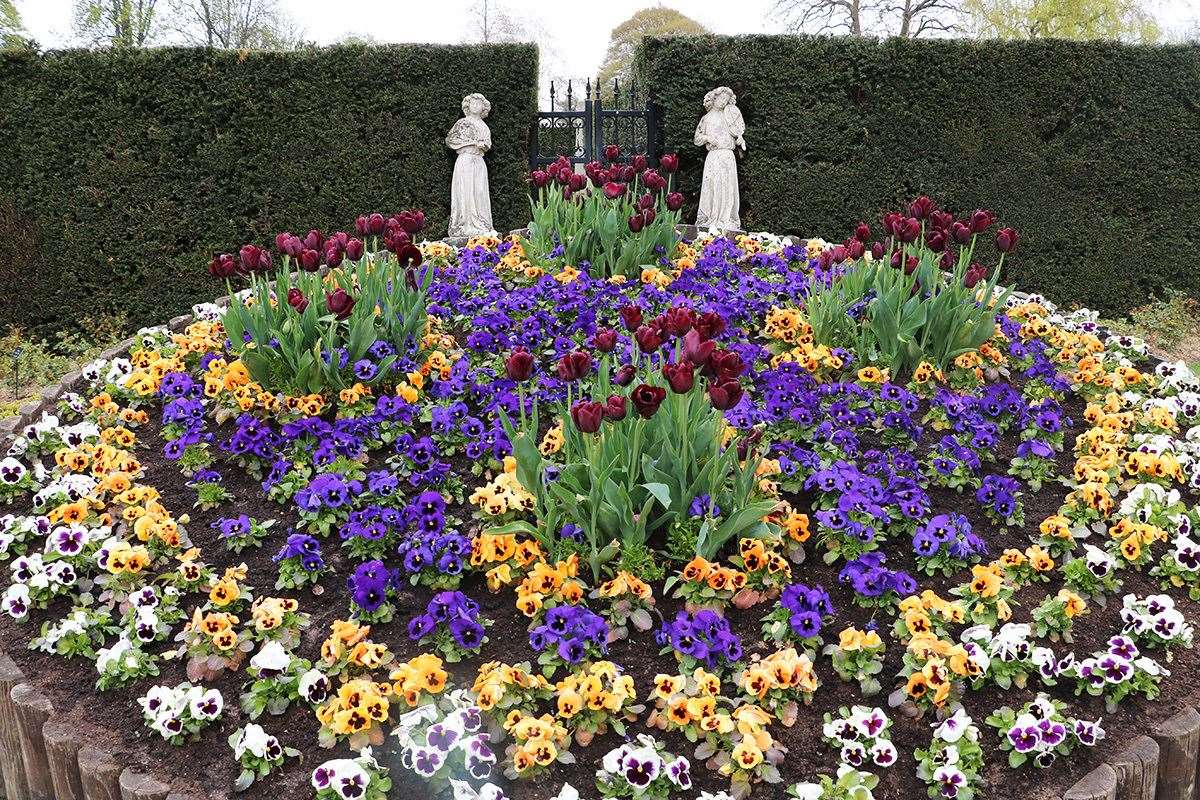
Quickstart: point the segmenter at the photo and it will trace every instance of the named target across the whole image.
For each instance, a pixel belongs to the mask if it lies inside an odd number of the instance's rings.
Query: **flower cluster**
[[[711,610],[703,609],[693,614],[680,610],[672,622],[665,622],[656,635],[664,653],[674,653],[686,672],[701,665],[718,672],[731,669],[742,659],[743,653],[740,638],[732,631],[728,620]]]
[[[1029,762],[1040,768],[1050,767],[1059,755],[1070,755],[1078,745],[1093,747],[1106,735],[1098,720],[1094,722],[1069,717],[1064,714],[1065,703],[1052,699],[1040,694],[1018,711],[1006,706],[999,709],[987,718],[986,722],[1001,734],[1001,750],[1008,752],[1008,764],[1015,768]]]
[[[479,615],[479,604],[457,590],[439,592],[429,602],[424,613],[413,617],[408,624],[408,636],[424,647],[434,646],[450,664],[459,661],[466,655],[476,653],[487,640],[485,628],[491,622]]]
[[[224,708],[224,703],[220,692],[215,689],[206,689],[185,682],[174,687],[160,686],[152,687],[138,702],[142,709],[147,726],[172,744],[179,745],[190,739],[198,738],[200,731],[220,718]]]
[[[641,733],[635,742],[628,742],[612,750],[605,755],[596,774],[597,787],[602,797],[622,800],[645,797],[654,798],[665,798],[676,791],[686,791],[691,789],[690,761],[683,757],[677,757],[667,752],[663,745],[650,736]]]

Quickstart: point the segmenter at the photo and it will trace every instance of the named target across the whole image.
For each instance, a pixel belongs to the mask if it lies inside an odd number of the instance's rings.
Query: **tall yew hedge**
[[[1200,46],[1128,46],[1115,43],[875,40],[747,35],[742,37],[677,37],[644,41],[637,66],[665,114],[665,145],[683,155],[683,184],[698,193],[703,154],[691,141],[706,90],[721,84],[733,87],[746,122],[748,151],[740,162],[743,225],[751,229],[844,238],[861,218],[878,227],[879,212],[923,192],[953,209],[992,208],[1023,236],[1007,277],[1022,287],[1111,313],[1126,311],[1169,285],[1200,296]]]
[[[493,153],[488,156],[495,222],[501,230],[526,223],[527,130],[536,105],[537,53],[532,45],[456,46],[401,45],[382,47],[345,46],[283,53],[164,49],[125,52],[77,51],[0,55],[0,325],[49,326],[99,312],[127,312],[132,323],[158,323],[219,292],[204,270],[210,255],[252,241],[267,245],[280,229],[351,229],[357,213],[423,207],[430,220],[430,235],[444,235],[454,154],[444,147],[444,136],[459,115],[462,95],[479,90],[492,100]]]

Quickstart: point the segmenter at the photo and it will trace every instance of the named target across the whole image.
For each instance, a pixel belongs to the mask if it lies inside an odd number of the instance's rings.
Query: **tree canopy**
[[[1058,38],[1082,40],[1111,39],[1135,43],[1156,41],[1162,32],[1143,0],[965,0],[965,9],[974,23],[975,32],[981,36],[1005,39]]]
[[[640,10],[612,30],[607,51],[598,74],[598,82],[606,94],[611,94],[614,77],[624,83],[629,79],[636,50],[642,39],[648,36],[697,35],[709,32],[702,24],[672,8],[659,6]]]

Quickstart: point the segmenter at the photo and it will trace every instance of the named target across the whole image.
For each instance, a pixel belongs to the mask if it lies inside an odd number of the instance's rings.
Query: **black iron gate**
[[[530,132],[529,143],[529,157],[531,170],[541,168],[563,156],[578,166],[600,158],[605,145],[617,144],[624,158],[636,153],[645,154],[652,165],[657,165],[661,149],[658,107],[651,98],[640,96],[636,82],[631,81],[623,88],[618,79],[614,79],[611,94],[602,94],[600,84],[586,80],[581,97],[574,89],[572,81],[568,81],[564,92],[559,84],[551,83],[549,94],[549,110],[539,111]]]

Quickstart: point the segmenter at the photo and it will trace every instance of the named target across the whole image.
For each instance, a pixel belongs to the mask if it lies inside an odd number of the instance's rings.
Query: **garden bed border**
[[[49,699],[29,681],[4,648],[0,645],[0,800],[200,800],[197,796],[174,791],[167,781],[122,765],[117,753],[99,744],[84,744],[70,716],[55,712]],[[1137,735],[1122,750],[1084,776],[1062,795],[1062,800],[1200,800],[1197,789],[1200,772],[1200,709],[1187,705],[1179,713],[1155,725],[1148,734]],[[73,371],[20,407],[17,415],[0,420],[0,444],[38,420],[44,411],[53,410],[62,395],[83,388],[81,371]],[[102,352],[97,358],[108,360],[127,354],[138,337],[133,336]],[[166,326],[173,332],[181,332],[196,320],[192,314],[173,317]],[[680,234],[691,240],[698,234],[697,227],[680,225]],[[438,240],[459,248],[466,239]],[[213,303],[228,306],[229,296],[220,296]],[[527,234],[525,228],[510,233]]]

